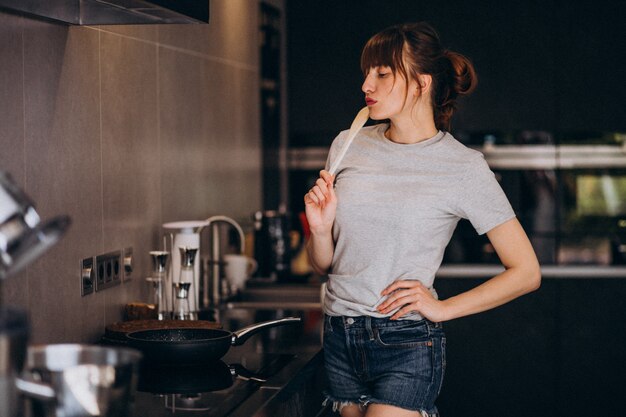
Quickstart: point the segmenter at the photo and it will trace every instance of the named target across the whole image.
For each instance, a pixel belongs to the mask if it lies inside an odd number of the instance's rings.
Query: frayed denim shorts
[[[438,415],[435,401],[440,391],[446,364],[445,359],[445,338],[441,323],[436,323],[426,320],[402,320],[392,321],[387,318],[330,316],[326,315],[324,323],[324,335],[323,340],[325,363],[328,381],[327,401],[332,401],[336,411],[351,403],[365,407],[370,403],[387,404],[409,410],[419,411],[424,416],[434,417]]]

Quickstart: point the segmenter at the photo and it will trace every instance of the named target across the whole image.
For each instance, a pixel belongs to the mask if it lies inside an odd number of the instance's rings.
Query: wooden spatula
[[[348,136],[337,158],[333,162],[329,170],[330,174],[333,175],[335,174],[351,143],[358,132],[364,125],[367,121],[369,117],[369,108],[364,106],[358,113],[352,123],[349,131]]]

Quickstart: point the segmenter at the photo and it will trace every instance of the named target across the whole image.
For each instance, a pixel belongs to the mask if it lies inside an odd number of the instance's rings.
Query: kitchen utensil
[[[163,364],[184,365],[206,363],[220,359],[226,354],[230,347],[243,344],[248,338],[262,330],[268,328],[300,322],[300,318],[289,317],[281,319],[268,321],[251,325],[234,332],[216,329],[164,329],[133,332],[128,334],[129,345],[142,351],[147,360],[156,363]]]
[[[66,216],[60,216],[44,223],[40,223],[40,218],[35,209],[33,204],[14,182],[8,173],[0,171],[0,280],[16,273],[37,258],[59,240],[70,225],[70,219]]]
[[[358,132],[364,125],[367,121],[369,117],[369,108],[364,106],[357,114],[350,127],[346,141],[341,149],[339,155],[335,159],[329,170],[330,175],[334,175],[335,174],[351,143]]]
[[[165,251],[151,251],[149,253],[152,259],[153,269],[152,276],[145,279],[152,283],[154,295],[154,302],[158,307],[158,319],[163,320],[167,319],[171,317],[172,308],[168,301],[166,293],[170,288],[171,283],[168,279],[167,272],[167,268],[169,257],[169,252]]]
[[[13,417],[18,416],[18,394],[15,385],[15,380],[21,371],[25,360],[29,330],[29,326],[26,311],[5,308],[0,310],[0,417]]]
[[[180,320],[196,320],[198,316],[197,310],[191,307],[190,298],[193,298],[198,292],[193,290],[198,283],[195,272],[195,261],[198,248],[179,247],[181,265],[180,267],[178,280],[172,284],[174,292],[173,318]]]
[[[105,333],[102,339],[103,343],[110,344],[128,344],[127,334],[133,332],[144,330],[164,329],[173,328],[188,328],[211,329],[221,329],[222,327],[220,323],[203,320],[185,321],[170,319],[163,320],[151,319],[146,320],[140,320],[116,322],[110,324],[105,327]]]
[[[132,395],[136,388],[138,366],[142,353],[132,349],[95,346],[75,344],[37,345],[29,348],[23,377],[17,380],[17,386],[31,401],[34,415],[41,415],[59,417],[80,417],[89,416],[124,417],[130,415]]]
[[[195,320],[198,316],[190,310],[189,295],[189,289],[192,283],[186,282],[173,282],[174,292],[174,305],[173,318],[177,320]]]

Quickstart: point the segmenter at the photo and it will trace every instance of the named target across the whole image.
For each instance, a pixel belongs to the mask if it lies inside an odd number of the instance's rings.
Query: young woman
[[[325,296],[324,351],[329,384],[328,398],[343,417],[366,416],[437,416],[435,401],[441,387],[445,365],[445,340],[441,322],[491,309],[538,288],[540,284],[540,269],[534,252],[507,199],[481,154],[464,146],[447,132],[457,96],[471,92],[477,83],[472,63],[462,55],[442,48],[436,31],[426,23],[393,26],[373,36],[364,47],[360,63],[365,77],[362,89],[372,119],[386,122],[361,129],[348,150],[335,177],[323,169],[315,185],[304,197],[307,218],[311,231],[308,250],[313,269],[329,277]],[[454,229],[461,218],[468,219],[479,234],[486,233],[506,270],[472,290],[444,300],[438,299],[433,282]],[[334,140],[329,153],[327,170],[341,150],[347,135],[345,130]]]

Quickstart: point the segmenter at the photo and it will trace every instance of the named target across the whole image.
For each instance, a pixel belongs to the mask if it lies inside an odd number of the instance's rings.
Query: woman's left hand
[[[444,302],[436,299],[430,291],[420,282],[416,280],[397,280],[382,291],[381,296],[389,295],[387,299],[376,308],[381,314],[386,314],[398,308],[401,308],[389,319],[396,320],[413,311],[418,313],[423,317],[433,322],[445,321]]]

